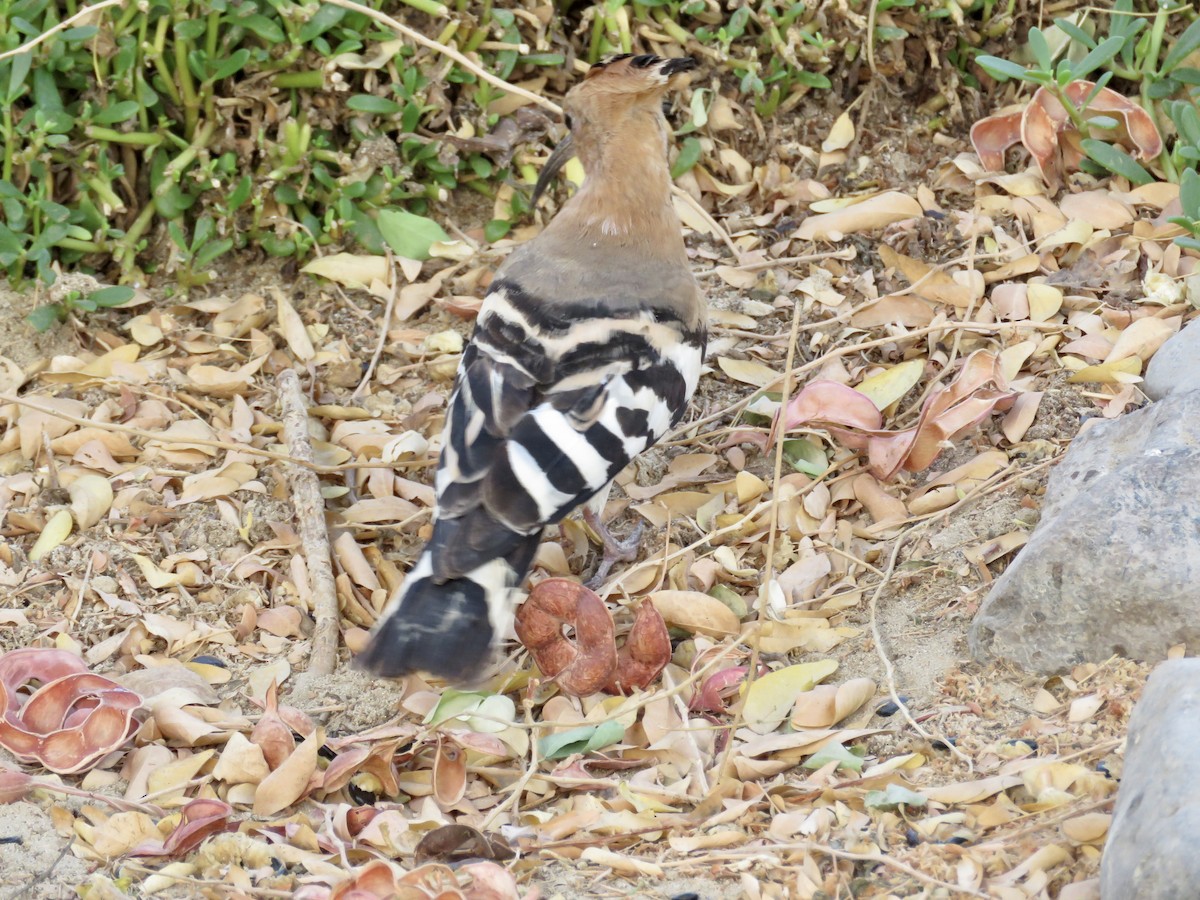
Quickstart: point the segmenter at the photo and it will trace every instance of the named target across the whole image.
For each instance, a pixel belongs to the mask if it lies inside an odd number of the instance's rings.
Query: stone
[[[1200,855],[1196,849],[1200,834],[1200,778],[1195,777],[1200,765],[1200,658],[1165,661],[1153,671],[1131,717],[1122,777],[1101,864],[1101,900],[1194,900],[1200,892]]]
[[[1200,648],[1200,391],[1170,393],[1165,399],[1113,421],[1099,421],[1076,440],[1052,474],[1042,508],[1042,518],[1026,546],[994,584],[970,630],[970,652],[979,661],[1005,660],[1033,674],[1061,673],[1082,662],[1102,662],[1114,654],[1148,661],[1162,660],[1170,647],[1180,643]]]
[[[1183,392],[1200,389],[1200,327],[1193,323],[1176,333],[1155,352],[1146,371],[1142,389],[1152,399],[1159,400],[1174,392]]]

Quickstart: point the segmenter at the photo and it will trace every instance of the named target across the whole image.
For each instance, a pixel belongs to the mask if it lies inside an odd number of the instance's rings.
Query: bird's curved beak
[[[538,177],[532,196],[531,207],[536,207],[539,199],[548,188],[564,165],[575,155],[573,136],[569,134],[559,143],[551,154]]]

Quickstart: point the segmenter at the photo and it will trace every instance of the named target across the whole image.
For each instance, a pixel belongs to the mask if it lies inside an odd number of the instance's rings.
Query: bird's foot
[[[633,561],[637,560],[644,523],[639,520],[630,536],[622,541],[614,537],[609,530],[601,521],[599,515],[590,509],[584,509],[584,521],[603,542],[603,556],[595,573],[585,586],[592,590],[596,590],[602,586],[614,564],[620,561]]]

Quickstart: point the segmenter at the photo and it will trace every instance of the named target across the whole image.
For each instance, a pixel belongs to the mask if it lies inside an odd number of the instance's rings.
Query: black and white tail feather
[[[391,677],[420,669],[461,683],[478,679],[490,659],[490,647],[509,633],[516,592],[528,572],[544,529],[607,488],[616,474],[681,420],[699,378],[705,342],[703,306],[687,266],[676,222],[667,265],[643,247],[609,234],[611,215],[598,225],[605,238],[590,242],[571,235],[568,206],[538,238],[515,251],[501,268],[483,302],[472,340],[464,352],[449,404],[436,480],[437,507],[432,536],[358,661],[368,670]],[[679,61],[654,60],[658,69],[684,70]],[[633,57],[627,66],[655,70],[643,57]],[[586,236],[590,225],[575,223]]]

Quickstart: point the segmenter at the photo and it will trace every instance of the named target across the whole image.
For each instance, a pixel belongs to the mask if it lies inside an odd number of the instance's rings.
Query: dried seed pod
[[[623,646],[618,654],[616,670],[605,689],[611,693],[624,693],[632,689],[644,689],[656,679],[671,658],[672,650],[666,623],[650,600],[642,600],[636,612],[634,622]]]
[[[540,670],[557,681],[563,691],[574,696],[586,696],[601,690],[609,681],[618,666],[612,618],[598,595],[577,582],[563,578],[552,578],[538,583],[517,613],[515,626],[518,637],[530,652]],[[574,629],[573,640],[563,634],[564,625]]]

